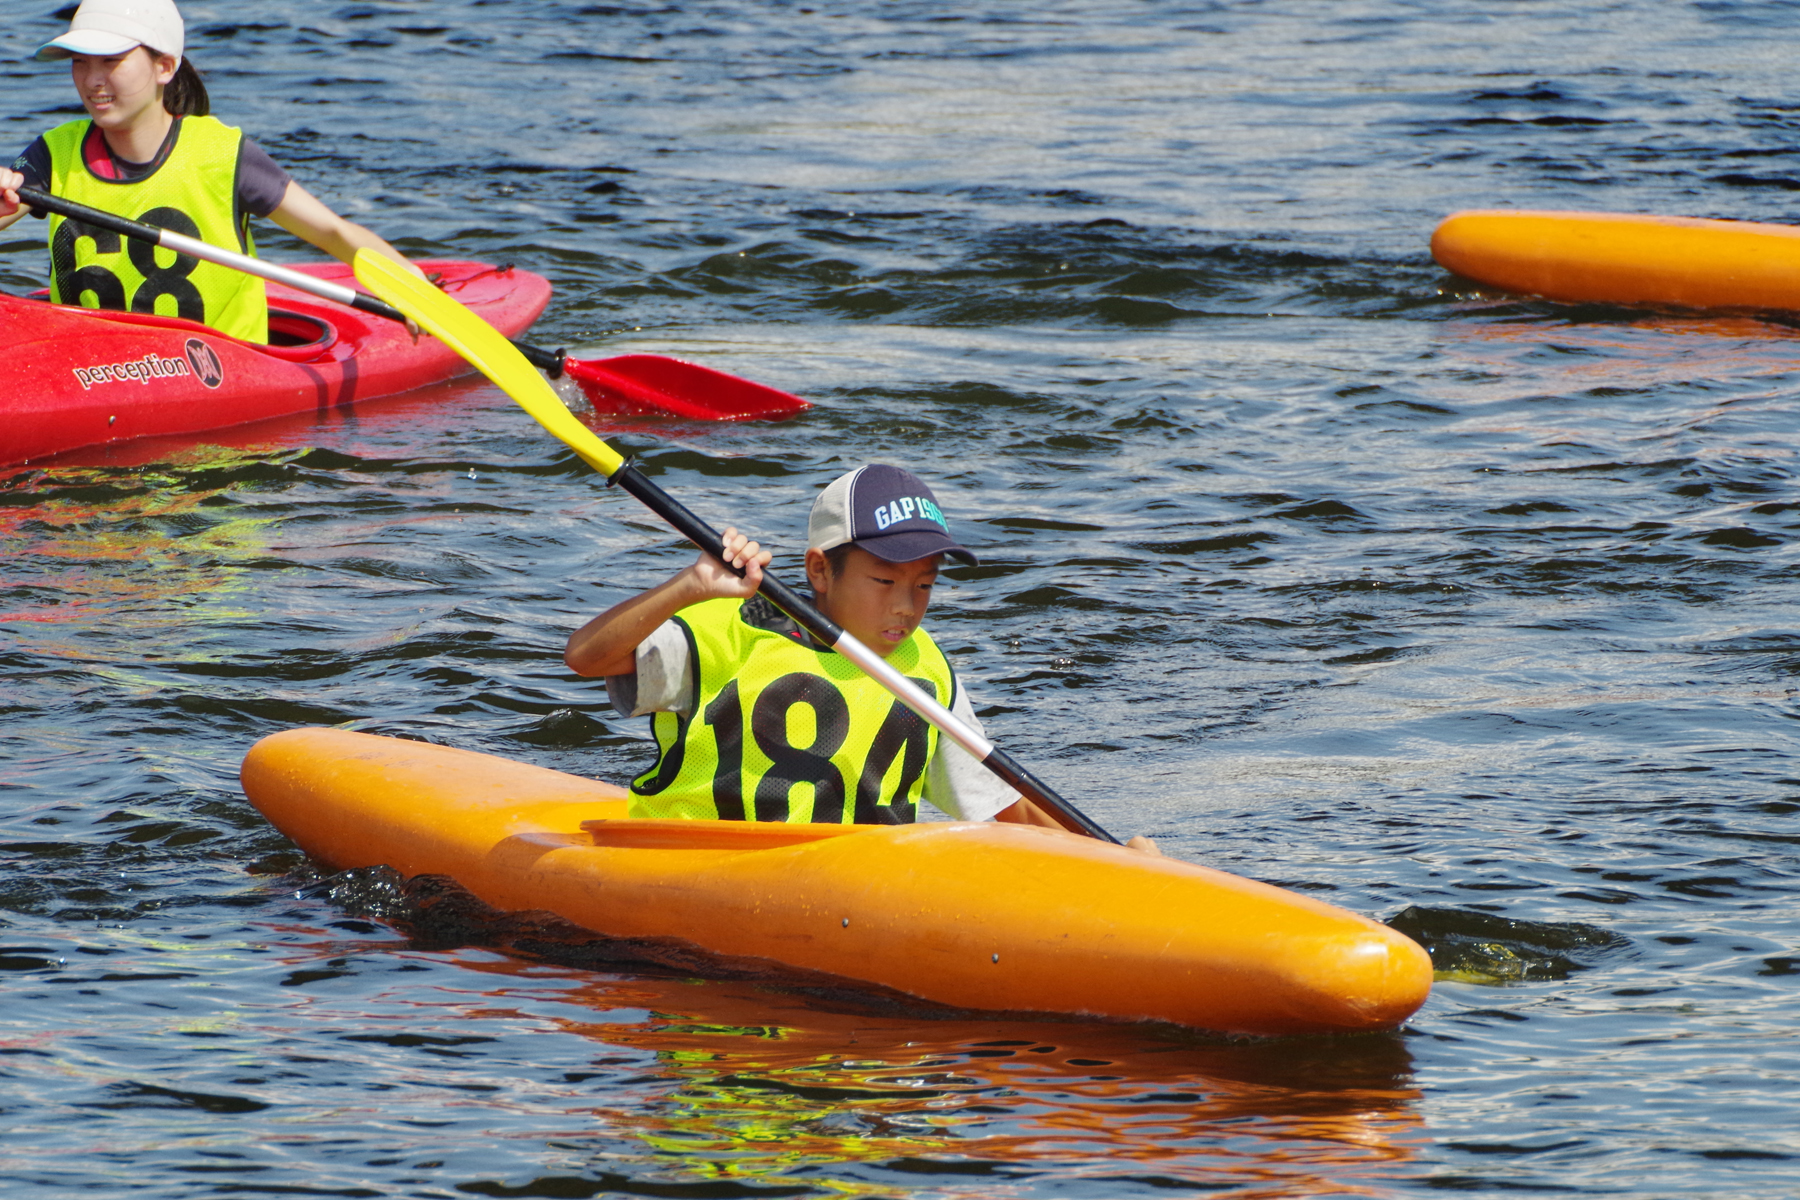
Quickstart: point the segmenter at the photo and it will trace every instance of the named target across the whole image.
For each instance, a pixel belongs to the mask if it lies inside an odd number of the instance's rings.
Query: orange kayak
[[[772,824],[627,819],[627,792],[615,786],[468,751],[330,729],[296,729],[264,738],[245,757],[241,779],[250,802],[308,854],[337,869],[387,865],[407,876],[445,874],[500,911],[546,911],[607,938],[660,939],[720,960],[756,960],[961,1009],[1155,1021],[1246,1034],[1349,1033],[1393,1028],[1425,1001],[1433,977],[1429,958],[1415,942],[1379,923],[1305,896],[1172,858],[1161,858],[1054,830],[992,823],[931,822],[905,826]]]
[[[1687,308],[1800,309],[1800,227],[1732,221],[1621,214],[1510,210],[1480,210],[1455,213],[1440,224],[1431,239],[1431,253],[1441,266],[1470,280],[1503,289],[1562,301],[1665,305]]]

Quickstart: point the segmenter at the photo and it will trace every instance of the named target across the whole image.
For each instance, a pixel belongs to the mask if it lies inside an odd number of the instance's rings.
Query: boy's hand
[[[635,649],[665,620],[690,605],[717,598],[748,598],[756,593],[763,579],[763,570],[772,555],[733,528],[723,533],[723,551],[730,564],[746,572],[741,577],[710,555],[702,554],[697,561],[648,591],[616,604],[570,636],[565,652],[565,663],[578,674],[589,677],[625,674],[635,670]]]
[[[725,562],[731,567],[744,571],[741,577],[709,554],[702,554],[690,569],[692,576],[708,598],[748,598],[756,593],[762,581],[764,567],[770,562],[772,555],[733,527],[727,527],[722,536]]]

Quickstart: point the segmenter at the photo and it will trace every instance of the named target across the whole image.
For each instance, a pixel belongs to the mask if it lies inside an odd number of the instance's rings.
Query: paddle
[[[713,369],[658,355],[636,354],[597,360],[569,359],[566,354],[515,342],[511,343],[528,362],[555,378],[567,374],[596,405],[623,400],[637,407],[656,409],[691,419],[737,421],[791,416],[811,406],[803,398]],[[294,289],[388,319],[404,322],[406,315],[381,300],[352,288],[226,249],[156,226],[142,223],[26,187],[15,189],[22,203],[114,233],[286,285]]]
[[[721,536],[640,472],[575,418],[548,384],[502,336],[476,314],[384,256],[360,249],[353,264],[358,279],[458,352],[613,485],[622,487],[709,555],[724,559]],[[1070,829],[1116,844],[1118,840],[1036,778],[880,657],[784,584],[766,574],[759,591],[820,642],[834,648],[893,695],[980,761],[985,767]]]

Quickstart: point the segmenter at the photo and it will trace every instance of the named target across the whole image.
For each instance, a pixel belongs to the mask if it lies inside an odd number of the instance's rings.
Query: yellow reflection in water
[[[1415,1152],[1420,1139],[1408,1050],[1397,1036],[1233,1042],[1144,1027],[1019,1020],[957,1020],[881,1014],[746,983],[589,978],[593,980],[557,997],[596,1009],[593,1020],[551,1014],[550,1024],[608,1047],[650,1052],[660,1084],[651,1096],[632,1088],[592,1114],[694,1173],[720,1179],[805,1181],[849,1195],[903,1195],[891,1184],[858,1178],[857,1163],[912,1173],[940,1195],[969,1183],[971,1194],[1007,1195],[1034,1177],[1150,1178],[1257,1197],[1372,1194]],[[505,961],[464,965],[502,977],[532,968]],[[480,1017],[516,1020],[526,1015],[511,1008],[483,1008]],[[519,1000],[530,993],[502,984],[489,996]]]
[[[90,624],[103,620],[116,629],[142,623],[166,624],[170,607],[178,605],[189,618],[199,609],[220,620],[248,617],[250,609],[226,607],[227,599],[249,591],[242,564],[268,552],[267,531],[274,518],[233,517],[215,498],[232,485],[206,489],[192,487],[192,473],[216,468],[226,475],[245,460],[242,451],[195,446],[176,463],[139,471],[123,481],[115,472],[58,471],[52,492],[39,502],[0,508],[0,594],[14,597],[0,609],[0,621],[63,625]],[[53,638],[35,647],[45,653],[80,658],[88,655]],[[85,475],[103,498],[90,501],[76,498],[84,489]]]

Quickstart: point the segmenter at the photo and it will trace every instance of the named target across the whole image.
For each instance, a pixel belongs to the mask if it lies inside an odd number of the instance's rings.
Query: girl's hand
[[[0,217],[11,217],[20,210],[21,204],[16,189],[24,185],[26,179],[21,173],[8,169],[0,168]]]
[[[741,577],[709,554],[702,554],[689,570],[694,581],[708,598],[748,598],[756,593],[762,581],[764,567],[770,562],[772,555],[731,526],[723,531],[724,558],[729,565],[745,572]]]

